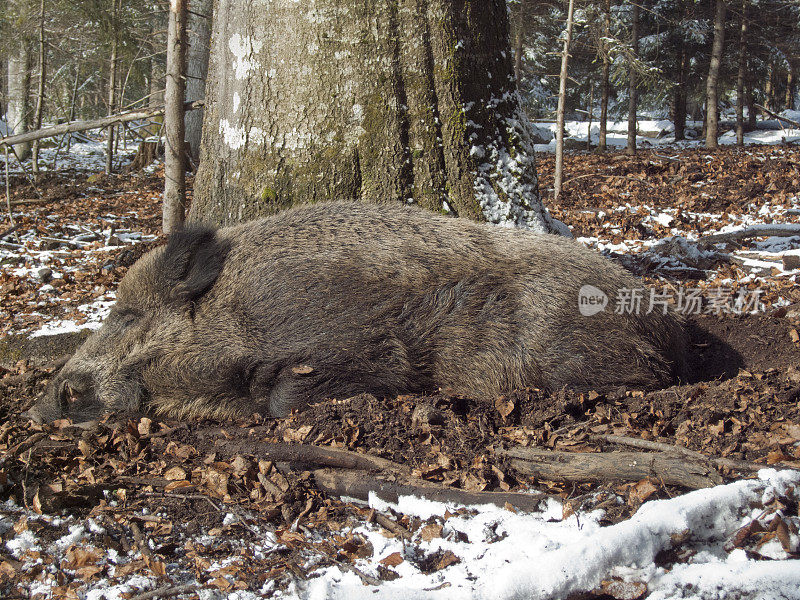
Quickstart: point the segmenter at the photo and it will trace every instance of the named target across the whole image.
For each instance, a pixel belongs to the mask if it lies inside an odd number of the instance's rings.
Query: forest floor
[[[146,417],[121,422],[110,417],[89,431],[62,421],[40,427],[21,417],[63,361],[58,347],[25,357],[0,346],[0,596],[7,598],[145,598],[143,591],[163,588],[160,597],[210,598],[303,597],[577,598],[715,597],[722,588],[740,597],[800,597],[799,478],[752,468],[752,464],[800,470],[800,262],[800,236],[765,238],[708,249],[695,246],[697,236],[760,223],[800,223],[800,149],[792,145],[714,151],[660,148],[637,155],[572,153],[566,158],[564,196],[550,211],[572,227],[578,240],[607,253],[644,277],[648,288],[680,298],[683,290],[699,290],[705,299],[699,311],[689,312],[690,381],[654,392],[625,389],[604,393],[518,391],[489,405],[440,394],[382,399],[366,395],[323,402],[286,419],[183,423]],[[99,322],[127,268],[145,251],[159,242],[161,174],[108,176],[73,171],[49,174],[34,187],[23,176],[14,179],[12,192],[17,228],[0,236],[0,331],[7,336],[67,332]],[[282,443],[302,443],[389,461],[415,480],[474,493],[523,492],[541,500],[541,510],[532,516],[503,501],[504,509],[371,497],[368,503],[324,491],[319,463],[264,458],[257,448]],[[693,492],[664,475],[625,480],[599,476],[571,482],[533,474],[507,451],[518,448],[613,456],[612,451],[632,451],[627,442],[610,436],[655,441],[727,460],[703,471],[717,487]],[[390,488],[399,475],[375,469],[355,471],[359,481]],[[553,157],[544,155],[539,164],[541,189],[552,186]],[[708,573],[729,573],[721,584]],[[560,572],[565,560],[573,567],[568,576]],[[756,298],[744,309],[736,298]]]

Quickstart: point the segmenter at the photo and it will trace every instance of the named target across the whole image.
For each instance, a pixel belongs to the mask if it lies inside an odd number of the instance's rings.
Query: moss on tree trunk
[[[201,158],[190,219],[226,224],[274,213],[290,205],[336,199],[415,203],[429,209],[477,219],[550,230],[555,226],[540,202],[529,124],[520,111],[508,38],[508,19],[505,1],[383,0],[318,0],[310,4],[288,0],[216,0]]]

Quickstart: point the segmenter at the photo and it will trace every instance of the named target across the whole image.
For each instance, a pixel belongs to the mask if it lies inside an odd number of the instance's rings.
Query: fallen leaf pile
[[[313,472],[266,459],[252,449],[256,442],[306,444],[348,451],[401,464],[417,479],[474,492],[539,490],[563,499],[563,518],[588,509],[604,510],[604,525],[626,520],[647,502],[685,492],[650,476],[641,480],[570,483],[538,479],[517,471],[497,450],[517,446],[573,452],[606,452],[625,449],[601,437],[611,435],[663,442],[717,457],[777,466],[800,467],[800,313],[791,305],[764,314],[722,317],[704,315],[688,320],[687,383],[652,392],[630,389],[595,392],[520,390],[485,404],[449,395],[445,389],[431,395],[378,398],[367,394],[325,401],[282,420],[249,419],[234,423],[109,418],[90,430],[78,429],[67,420],[40,427],[21,417],[63,361],[45,362],[0,358],[0,597],[83,598],[89,590],[112,589],[119,597],[134,600],[143,589],[163,588],[197,598],[200,590],[249,591],[269,598],[334,566],[370,584],[396,579],[409,566],[425,574],[442,572],[464,562],[457,549],[421,550],[421,544],[439,540],[468,545],[465,534],[447,525],[451,518],[473,514],[463,509],[425,520],[389,510],[379,511],[324,494],[316,487]],[[566,196],[552,212],[578,229],[607,243],[652,239],[670,234],[652,214],[666,211],[688,232],[742,222],[740,217],[767,203],[789,223],[798,218],[785,212],[797,202],[799,151],[789,147],[701,152],[642,153],[639,157],[578,155],[568,156]],[[55,317],[82,318],[77,306],[109,294],[132,261],[157,240],[160,178],[73,178],[52,176],[39,186],[48,202],[24,205],[17,232],[31,255],[53,252],[52,272],[62,275],[51,291],[41,292],[44,275],[32,277],[23,262],[2,270],[0,332],[27,330]],[[763,560],[798,556],[798,502],[788,496],[768,498],[727,542],[726,550]],[[729,279],[735,284],[764,286],[770,303],[800,302],[793,278],[767,274],[757,281],[736,265],[716,266],[698,285]],[[364,528],[404,543],[404,552],[391,552],[379,559],[378,577],[360,571],[357,562],[375,550]],[[585,598],[639,598],[647,595],[647,584],[611,576]],[[687,530],[657,562],[665,569],[691,560],[693,532]],[[664,285],[665,272],[637,263],[652,285]],[[483,534],[487,543],[500,542],[505,534],[488,528]],[[19,183],[14,199],[30,197],[34,192]],[[121,239],[122,229],[143,234],[138,240]],[[47,238],[71,242],[46,251]],[[726,480],[742,475],[731,469],[720,469]],[[540,162],[545,187],[550,163]],[[618,211],[627,202],[636,210]],[[312,368],[300,364],[298,375]]]

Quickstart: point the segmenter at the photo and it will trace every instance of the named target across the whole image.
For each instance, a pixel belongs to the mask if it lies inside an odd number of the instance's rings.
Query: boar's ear
[[[219,241],[213,229],[196,227],[186,229],[173,233],[170,237],[163,256],[162,273],[170,285],[169,298],[182,302],[191,302],[196,300],[209,290],[214,283],[222,269],[228,250],[228,244]]]

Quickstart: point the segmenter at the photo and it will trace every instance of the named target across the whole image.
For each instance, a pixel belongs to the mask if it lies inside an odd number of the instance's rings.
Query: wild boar
[[[616,298],[620,290],[641,289],[643,284],[614,263],[568,239],[449,218],[408,207],[335,202],[291,209],[278,215],[222,229],[190,228],[171,236],[167,244],[151,251],[134,264],[119,285],[116,304],[103,324],[60,371],[29,415],[40,422],[67,416],[76,422],[95,419],[105,412],[122,413],[147,411],[175,417],[235,418],[256,413],[281,417],[316,400],[369,392],[381,397],[440,389],[472,399],[493,399],[517,387],[601,389],[621,385],[642,389],[668,384],[683,361],[683,331],[677,316],[659,311],[615,314],[612,304],[602,309],[601,297]],[[583,289],[594,290],[599,304],[587,311],[578,302]]]

